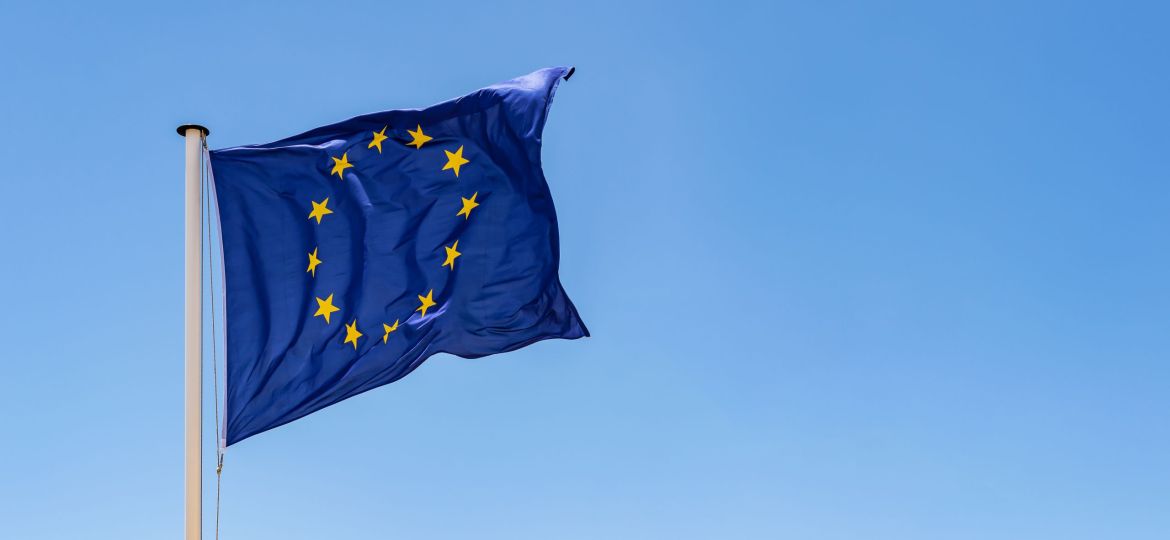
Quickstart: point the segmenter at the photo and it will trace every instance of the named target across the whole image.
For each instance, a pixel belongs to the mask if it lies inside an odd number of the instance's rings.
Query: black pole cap
[[[568,71],[563,77],[564,80],[567,81],[569,80],[571,76],[575,73],[575,66],[571,66]]]
[[[176,130],[180,136],[186,136],[186,131],[192,128],[200,130],[204,137],[206,137],[210,134],[209,129],[201,125],[195,124],[185,124],[179,126]]]

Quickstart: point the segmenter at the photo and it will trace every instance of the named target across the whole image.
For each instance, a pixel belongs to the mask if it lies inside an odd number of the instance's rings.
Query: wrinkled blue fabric
[[[559,281],[558,227],[552,199],[541,168],[541,138],[551,99],[567,68],[549,68],[421,110],[397,110],[364,115],[268,144],[213,150],[210,158],[222,235],[226,305],[226,443],[232,444],[407,375],[429,357],[442,352],[472,358],[513,350],[543,339],[588,337],[588,332]],[[460,145],[466,160],[458,175],[443,168]],[[328,324],[318,315],[318,301],[332,294],[335,307]],[[327,199],[333,213],[310,219],[312,203]],[[431,139],[418,148],[408,145],[418,125]],[[434,305],[422,316],[419,297],[433,290]],[[459,241],[453,269],[444,265],[447,247]],[[333,175],[334,159],[343,156],[354,166]],[[345,341],[350,323],[362,334],[355,347]],[[367,146],[384,127],[387,138],[379,150]],[[478,205],[466,216],[456,215],[473,194]],[[308,255],[316,249],[322,263],[310,274]],[[399,326],[383,343],[384,326],[399,320]]]

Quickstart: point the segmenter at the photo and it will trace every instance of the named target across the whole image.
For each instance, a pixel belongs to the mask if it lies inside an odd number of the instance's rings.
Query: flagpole
[[[210,132],[201,125],[182,125],[176,129],[185,139],[185,330],[184,338],[185,361],[185,540],[201,540],[202,480],[202,426],[201,409],[202,387],[202,289],[202,262],[201,181],[202,139]]]

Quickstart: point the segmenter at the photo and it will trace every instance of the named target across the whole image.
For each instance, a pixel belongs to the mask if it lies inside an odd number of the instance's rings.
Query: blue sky
[[[52,5],[5,2],[0,29],[0,153],[5,211],[2,330],[0,517],[10,538],[174,538],[182,528],[182,144],[173,127],[192,120],[210,126],[212,147],[265,142],[368,111],[425,106],[544,66],[573,64],[579,72],[560,88],[545,134],[544,162],[562,225],[562,280],[595,337],[547,343],[480,361],[437,356],[406,379],[235,445],[227,452],[223,538],[482,538],[1152,539],[1170,536],[1170,126],[1167,8],[1154,2],[717,2],[700,4],[626,1],[589,3],[229,3]]]

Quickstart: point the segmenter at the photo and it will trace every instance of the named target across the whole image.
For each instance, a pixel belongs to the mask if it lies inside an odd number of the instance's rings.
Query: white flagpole
[[[210,132],[206,128],[198,125],[182,125],[176,131],[185,138],[186,160],[185,177],[185,409],[185,540],[201,540],[202,494],[201,486],[202,476],[202,423],[201,419],[202,371],[201,361],[202,349],[201,325],[202,321],[202,261],[201,182],[202,138]]]

